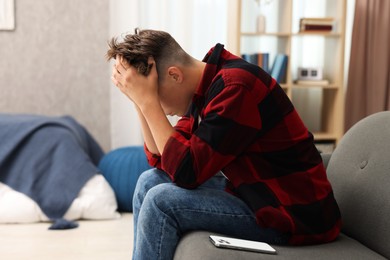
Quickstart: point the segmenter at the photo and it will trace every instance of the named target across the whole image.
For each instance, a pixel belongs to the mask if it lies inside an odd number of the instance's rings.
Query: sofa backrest
[[[333,187],[335,196],[340,208],[343,221],[343,232],[353,238],[375,251],[390,259],[390,256],[390,149],[390,111],[376,113],[368,117],[355,124],[344,136],[331,156],[327,169],[328,176]]]

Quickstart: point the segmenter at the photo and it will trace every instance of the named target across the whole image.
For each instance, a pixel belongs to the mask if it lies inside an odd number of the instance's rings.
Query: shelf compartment
[[[293,3],[292,28],[292,32],[297,33],[299,32],[300,18],[321,18],[330,17],[334,19],[332,33],[343,33],[343,17],[344,1],[336,0],[315,0],[317,1],[309,0],[293,0],[294,4]]]
[[[341,79],[343,70],[341,61],[343,53],[342,48],[343,44],[339,37],[328,37],[323,34],[306,34],[297,37],[293,37],[291,41],[291,53],[292,53],[290,62],[291,68],[291,79],[294,81],[298,79],[298,67],[318,67],[322,68],[323,79],[327,80],[333,84],[342,85]]]

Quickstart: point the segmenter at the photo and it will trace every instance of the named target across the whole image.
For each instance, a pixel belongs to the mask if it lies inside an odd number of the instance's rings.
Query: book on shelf
[[[285,54],[280,54],[280,53],[276,55],[271,71],[271,76],[279,83],[285,82],[286,81],[287,69],[287,64],[288,56]]]
[[[334,22],[334,18],[330,17],[325,17],[323,18],[302,18],[301,17],[299,26],[300,32],[310,32],[315,31],[328,32],[333,30]]]
[[[333,26],[331,25],[310,25],[306,24],[308,25],[301,25],[300,30],[301,32],[314,31],[323,31],[328,32],[326,31],[331,31],[333,30]]]
[[[312,86],[325,86],[329,85],[329,81],[325,79],[321,79],[323,80],[297,80],[296,79],[295,84],[299,85]]]
[[[269,72],[269,53],[254,53],[250,54],[242,54],[242,58],[247,61],[253,64],[257,65],[263,69],[264,71]]]

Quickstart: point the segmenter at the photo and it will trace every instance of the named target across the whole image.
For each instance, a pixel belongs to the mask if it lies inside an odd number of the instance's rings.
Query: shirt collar
[[[206,64],[205,68],[203,72],[202,78],[199,84],[196,89],[193,102],[194,101],[197,105],[201,105],[200,102],[202,102],[203,98],[205,95],[212,82],[212,81],[218,72],[219,70],[219,64],[221,59],[220,59],[222,52],[224,49],[224,45],[223,45],[219,43],[212,48],[210,50],[205,56],[203,60]]]

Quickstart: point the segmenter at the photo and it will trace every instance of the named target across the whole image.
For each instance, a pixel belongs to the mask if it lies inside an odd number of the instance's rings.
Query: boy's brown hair
[[[191,62],[191,56],[189,56],[169,33],[163,31],[149,30],[141,30],[136,28],[134,34],[129,34],[124,36],[121,42],[115,37],[108,43],[109,49],[106,54],[107,60],[121,56],[132,66],[136,68],[138,72],[146,76],[149,74],[152,65],[148,63],[148,58],[153,57],[156,63],[157,72],[161,81],[162,72],[170,66],[177,64],[186,64]]]

